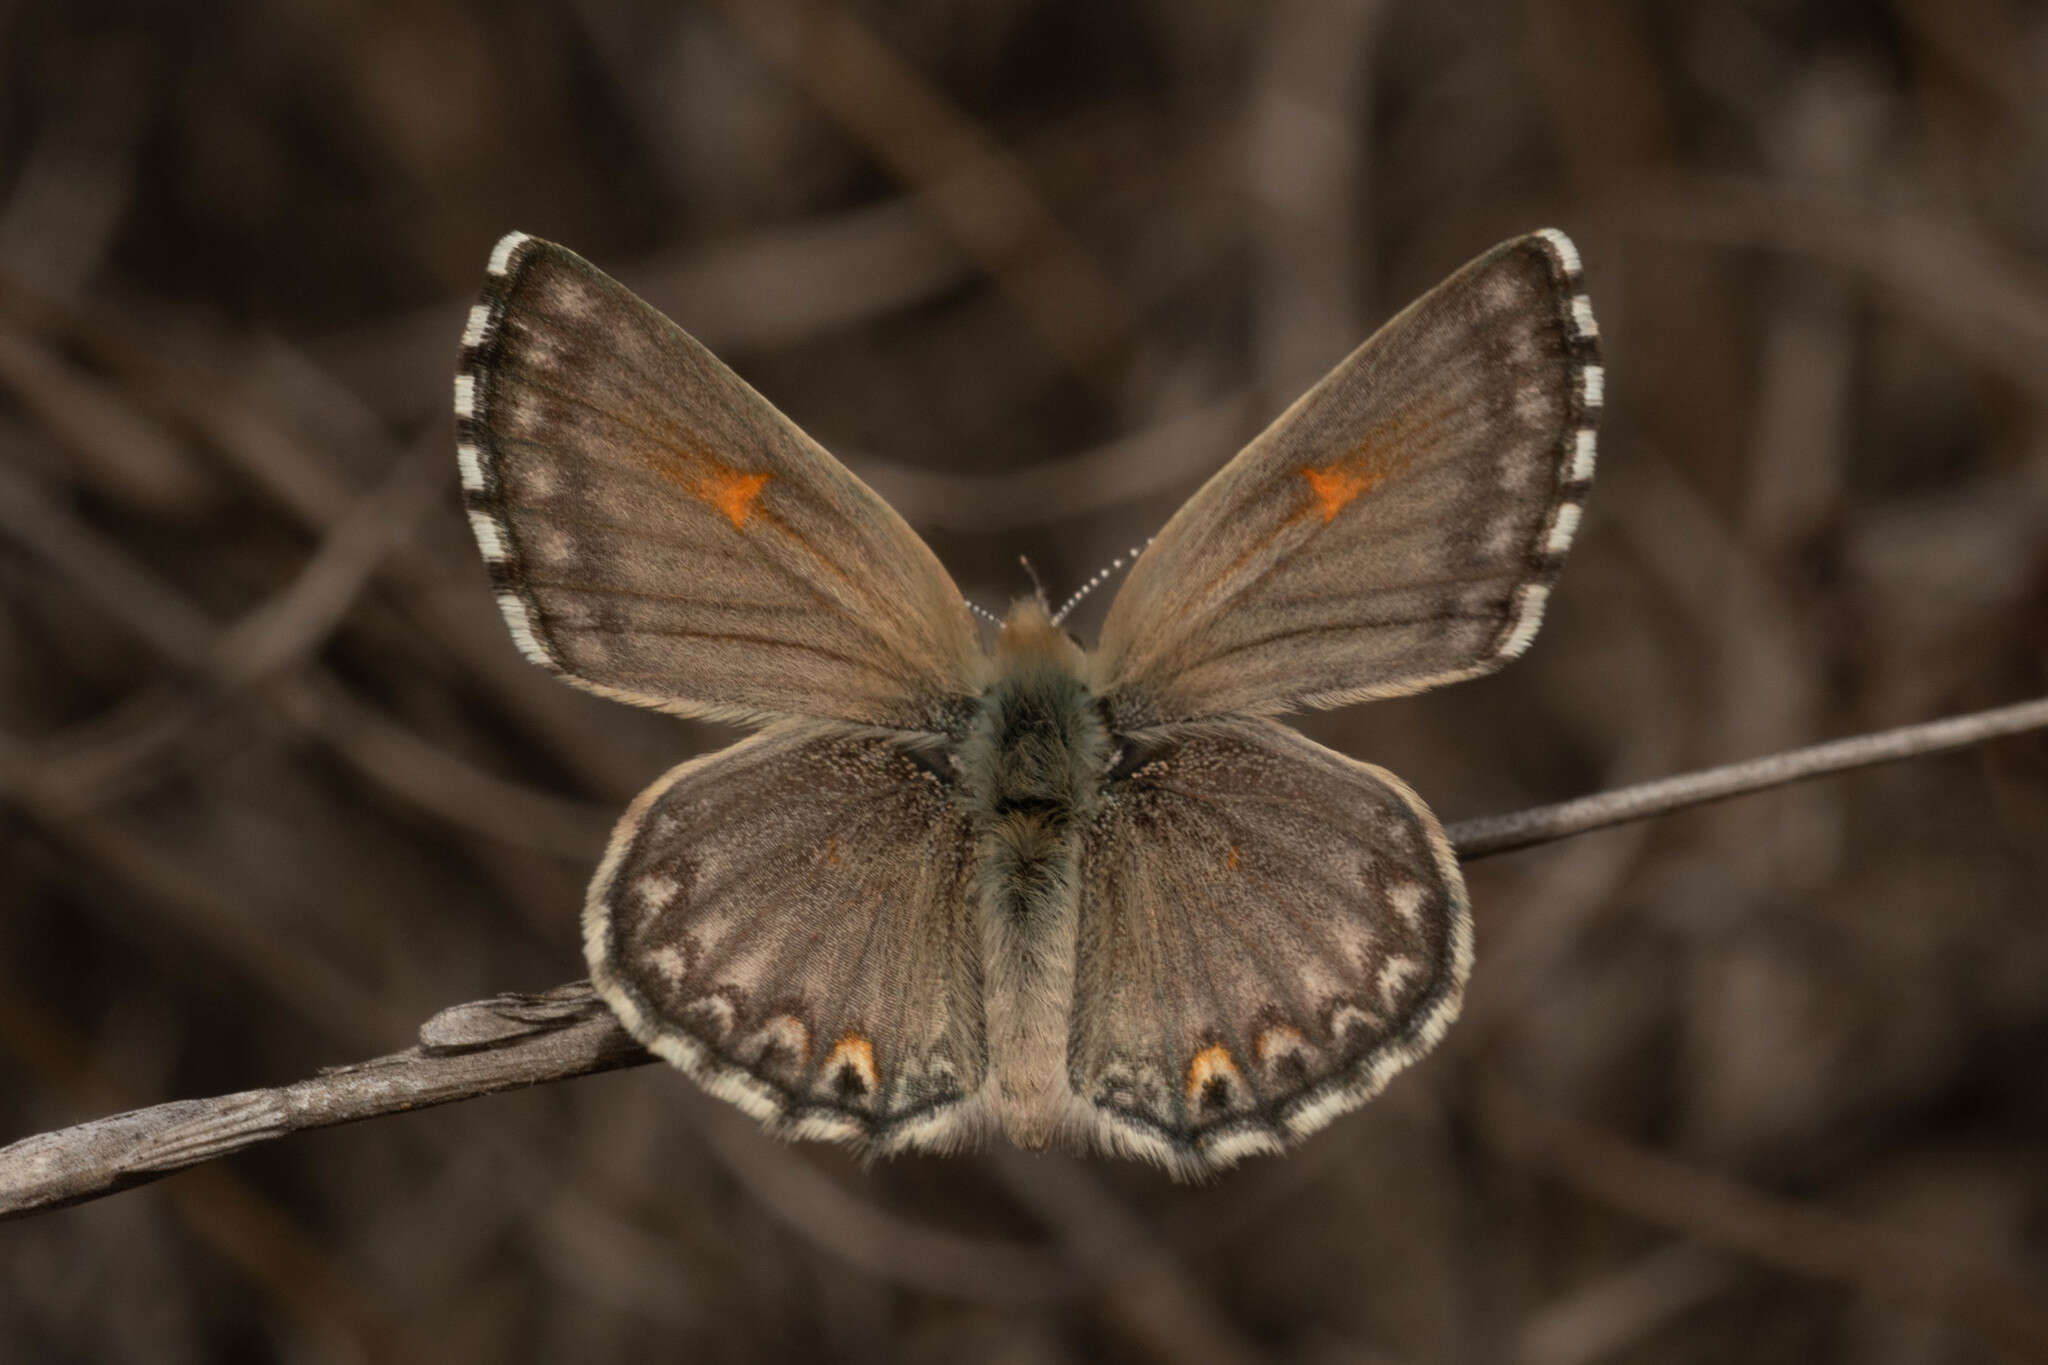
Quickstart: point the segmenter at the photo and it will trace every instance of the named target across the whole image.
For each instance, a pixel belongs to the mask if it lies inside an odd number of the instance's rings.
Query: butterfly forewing
[[[1433,814],[1393,775],[1334,753],[1272,721],[1244,719],[1157,732],[1155,758],[1106,790],[1102,811],[1082,840],[1079,949],[1069,1059],[1072,1089],[1096,1110],[1106,1143],[1195,1175],[1258,1151],[1277,1151],[1374,1095],[1394,1073],[1432,1047],[1457,1013],[1472,953],[1469,917],[1460,870]]]
[[[516,642],[535,661],[605,695],[674,711],[755,721],[795,713],[928,731],[950,699],[975,692],[983,665],[976,633],[961,595],[932,554],[894,511],[682,330],[571,251],[515,233],[500,242],[467,329],[455,400],[462,478],[473,527]]]
[[[973,840],[964,815],[932,772],[883,738],[788,721],[721,752],[681,766],[639,798],[621,822],[586,902],[586,948],[596,986],[635,1037],[718,1093],[790,1135],[847,1139],[877,1150],[952,1146],[986,1067],[977,932],[969,919]]]
[[[1549,229],[1502,245],[1470,264],[1397,316],[1281,417],[1187,503],[1138,560],[1104,622],[1097,681],[1126,723],[1338,704],[1411,692],[1489,671],[1525,649],[1537,629],[1550,583],[1575,530],[1593,467],[1593,435],[1603,396],[1596,331],[1573,246]]]

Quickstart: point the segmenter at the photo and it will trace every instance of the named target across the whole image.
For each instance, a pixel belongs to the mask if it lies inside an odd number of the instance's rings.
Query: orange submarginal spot
[[[794,1015],[784,1014],[768,1019],[756,1036],[759,1052],[758,1061],[772,1052],[786,1052],[798,1068],[807,1063],[811,1050],[809,1027]]]
[[[1227,870],[1234,871],[1240,866],[1241,856],[1239,845],[1233,843],[1229,849],[1226,864]]]
[[[1186,1091],[1188,1103],[1192,1106],[1198,1103],[1206,1087],[1214,1080],[1222,1079],[1237,1085],[1242,1085],[1242,1078],[1228,1049],[1222,1043],[1212,1043],[1197,1053],[1190,1063],[1186,1078]]]
[[[1307,1039],[1298,1029],[1287,1025],[1276,1025],[1266,1029],[1259,1034],[1254,1043],[1257,1060],[1263,1065],[1271,1061],[1279,1054],[1293,1051],[1306,1046]]]
[[[691,493],[726,516],[735,529],[744,529],[755,513],[762,491],[773,476],[764,472],[747,473],[728,466],[710,463],[706,472],[693,481],[689,488]]]
[[[848,1032],[837,1041],[827,1059],[823,1069],[825,1075],[831,1076],[844,1067],[849,1068],[860,1078],[866,1092],[872,1093],[877,1090],[877,1070],[872,1042],[857,1032]]]
[[[841,865],[843,861],[837,837],[828,838],[825,853],[825,860],[828,865],[836,867]]]

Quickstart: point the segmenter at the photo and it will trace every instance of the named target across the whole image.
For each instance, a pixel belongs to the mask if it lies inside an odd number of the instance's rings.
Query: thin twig
[[[421,1045],[396,1054],[333,1069],[291,1085],[147,1107],[28,1138],[0,1150],[0,1218],[89,1200],[295,1132],[330,1126],[651,1061],[582,982],[537,996],[511,995],[454,1007],[431,1018],[421,1029]]]
[[[314,1339],[325,1344],[325,1360],[393,1362],[402,1365],[442,1358],[427,1353],[375,1298],[332,1243],[288,1215],[277,1202],[250,1183],[244,1172],[217,1165],[194,1171],[167,1190],[167,1205],[190,1237],[241,1270]],[[63,1020],[42,1010],[18,977],[0,977],[0,1037],[10,1056],[51,1093],[69,1102],[101,1106],[134,1078],[115,1079],[105,1052]]]
[[[280,1088],[153,1106],[26,1138],[0,1150],[0,1220],[93,1198],[289,1134],[651,1061],[582,982],[536,995],[510,994],[445,1009],[422,1026],[420,1046]],[[1628,787],[1591,797],[1450,826],[1451,840],[1465,858],[1485,856],[1806,778],[1890,760],[1936,753],[2048,726],[2048,698],[1858,737]]]
[[[1939,753],[2048,726],[2048,697],[1970,714],[1863,735],[1620,788],[1612,791],[1510,814],[1457,822],[1446,830],[1462,858],[1470,859],[1509,851],[1692,806],[1884,762]]]

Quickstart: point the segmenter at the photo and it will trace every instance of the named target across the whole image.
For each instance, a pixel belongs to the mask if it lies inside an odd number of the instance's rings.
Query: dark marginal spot
[[[1280,1078],[1290,1085],[1300,1085],[1306,1083],[1309,1074],[1306,1059],[1299,1050],[1288,1052],[1277,1060],[1275,1067]]]
[[[860,1098],[867,1093],[867,1084],[856,1068],[852,1064],[841,1065],[833,1082],[833,1090],[836,1098],[843,1102],[849,1102]]]
[[[1231,1082],[1224,1076],[1212,1076],[1201,1088],[1198,1109],[1203,1113],[1228,1110],[1231,1105]]]

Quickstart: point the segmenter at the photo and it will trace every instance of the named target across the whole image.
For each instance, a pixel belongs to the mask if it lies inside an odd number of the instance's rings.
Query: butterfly
[[[962,1150],[996,1137],[1143,1158],[1189,1178],[1289,1146],[1370,1098],[1438,1041],[1457,1014],[1473,951],[1462,872],[1437,818],[1399,777],[1310,742],[1278,714],[1404,695],[1492,672],[1531,644],[1590,486],[1604,377],[1577,249],[1547,229],[1489,250],[1393,318],[1210,479],[1136,558],[1090,651],[1029,597],[986,634],[937,558],[893,509],[684,331],[570,250],[515,232],[497,243],[463,337],[454,404],[467,513],[511,636],[527,658],[581,688],[640,706],[756,727],[745,740],[672,769],[629,806],[596,872],[583,913],[594,987],[641,1043],[785,1137],[843,1140],[870,1154]]]

